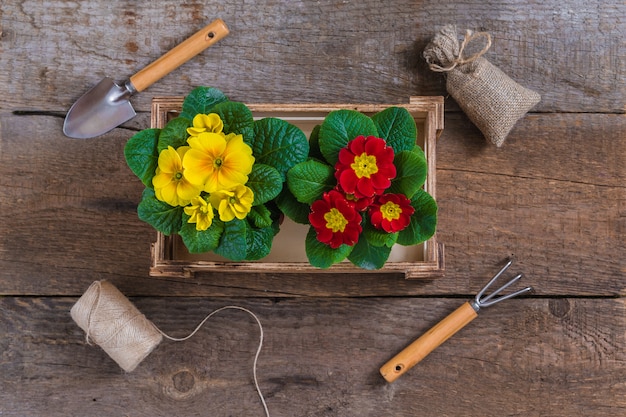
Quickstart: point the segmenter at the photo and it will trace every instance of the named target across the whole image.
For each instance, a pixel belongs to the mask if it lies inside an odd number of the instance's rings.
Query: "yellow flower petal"
[[[231,197],[234,196],[234,193],[230,191],[226,190],[220,190],[214,192],[210,194],[209,199],[210,204],[217,208],[221,203],[221,202],[226,200]]]
[[[158,189],[161,197],[160,199],[168,204],[172,206],[179,206],[179,200],[176,191],[176,185],[173,183],[171,183],[166,186]]]
[[[200,134],[200,135],[188,138],[187,142],[191,148],[212,154],[219,154],[223,153],[226,146],[226,141],[224,135],[210,132],[204,132]]]
[[[212,205],[217,208],[220,219],[225,222],[233,220],[235,217],[239,219],[244,219],[251,210],[252,203],[254,196],[252,190],[244,185],[239,184],[232,190],[220,190],[211,194],[209,200]]]
[[[183,173],[185,177],[190,183],[202,187],[208,177],[212,175],[214,168],[212,163],[208,162],[206,153],[196,149],[192,148],[185,155],[183,162],[184,169]]]
[[[235,213],[230,206],[226,201],[222,201],[220,204],[218,211],[221,220],[225,222],[232,221],[235,217]]]
[[[152,183],[155,188],[162,188],[168,186],[172,181],[172,174],[170,173],[164,172],[160,172],[154,176],[152,180]]]
[[[178,171],[182,171],[182,165],[180,156],[173,147],[169,146],[167,148],[160,152],[158,159],[158,165],[159,169],[163,172],[169,173],[173,173]]]
[[[190,199],[196,196],[200,193],[200,187],[191,185],[184,177],[182,159],[190,148],[185,145],[175,150],[170,146],[159,153],[158,166],[155,175],[152,179],[152,183],[155,189],[155,195],[159,200],[163,201],[172,206],[183,206],[189,203]]]
[[[213,178],[212,177],[211,187],[213,191],[208,191],[209,184],[206,185],[207,192],[212,192],[216,190],[223,189],[229,189],[234,187],[240,184],[245,184],[248,180],[248,176],[243,174],[235,169],[232,169],[228,166],[222,166]]]
[[[186,152],[191,148],[188,146],[180,146],[180,147],[176,149],[176,151],[180,158],[181,162],[181,167],[182,165],[182,161]]]
[[[177,190],[177,194],[180,200],[185,201],[190,201],[199,195],[201,190],[200,188],[191,184],[186,180],[184,179],[178,183]]]
[[[208,114],[197,114],[194,118],[192,122],[194,126],[187,129],[188,134],[192,136],[196,136],[201,133],[206,132],[221,133],[223,129],[223,123],[221,119],[218,114],[214,113]]]
[[[184,208],[185,213],[190,216],[188,223],[196,223],[196,230],[202,231],[206,230],[211,226],[214,216],[213,208],[210,203],[200,196],[199,196],[192,199],[190,205]]]

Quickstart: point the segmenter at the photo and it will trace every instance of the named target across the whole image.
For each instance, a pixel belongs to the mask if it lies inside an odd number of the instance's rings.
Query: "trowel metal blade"
[[[119,86],[111,79],[107,77],[87,92],[75,102],[66,115],[63,131],[66,136],[80,139],[96,137],[109,131],[134,117],[136,113],[129,101],[132,92],[125,86]]]

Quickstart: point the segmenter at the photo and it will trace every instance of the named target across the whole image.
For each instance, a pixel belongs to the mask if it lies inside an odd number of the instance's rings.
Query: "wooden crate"
[[[166,236],[158,232],[156,241],[152,246],[152,263],[149,275],[163,277],[190,277],[199,272],[226,271],[230,272],[279,273],[297,274],[305,272],[370,273],[403,273],[406,279],[423,278],[430,278],[442,276],[444,271],[444,246],[437,241],[436,235],[424,243],[410,247],[394,246],[388,262],[381,270],[367,271],[356,267],[347,261],[335,265],[328,269],[323,270],[313,267],[307,262],[304,250],[304,240],[308,226],[296,224],[286,219],[274,240],[271,255],[259,261],[234,262],[211,253],[203,254],[190,254],[185,247],[178,235]],[[248,104],[255,118],[274,117],[286,120],[302,129],[308,137],[314,126],[320,123],[328,112],[339,109],[353,109],[371,115],[393,105],[406,108],[414,117],[418,128],[418,142],[424,149],[428,163],[428,173],[424,189],[436,199],[436,141],[443,128],[443,97],[411,97],[409,104]],[[151,127],[162,128],[168,121],[177,116],[182,106],[183,97],[154,97],[152,104]]]

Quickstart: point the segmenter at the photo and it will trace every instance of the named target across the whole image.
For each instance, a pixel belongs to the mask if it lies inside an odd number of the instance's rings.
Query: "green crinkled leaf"
[[[271,166],[259,163],[255,163],[248,177],[249,178],[246,184],[254,193],[254,197],[253,206],[265,203],[276,197],[281,191],[283,187],[283,180],[279,172]]]
[[[336,183],[333,167],[319,161],[311,159],[296,165],[287,172],[287,184],[291,192],[299,202],[303,203],[310,204],[319,199],[323,193],[335,187]]]
[[[319,145],[319,133],[321,125],[316,125],[312,130],[309,139],[309,158],[313,158],[323,160],[324,158],[321,152]]]
[[[388,145],[392,147],[396,153],[407,150],[411,150],[415,146],[417,137],[417,129],[414,118],[407,109],[400,107],[390,107],[372,116],[372,119],[378,130],[379,137],[385,139]]]
[[[152,179],[158,165],[158,157],[157,146],[160,129],[145,129],[132,136],[127,142],[124,149],[124,153],[127,164],[131,170],[142,182],[147,187],[152,187]]]
[[[221,238],[220,243],[214,251],[217,254],[233,261],[240,261],[246,259],[247,249],[247,230],[248,228],[246,220],[234,219],[224,223],[224,231]]]
[[[403,151],[395,154],[394,163],[396,167],[396,176],[391,182],[391,186],[387,192],[392,193],[400,193],[405,195],[410,199],[423,185],[426,179],[428,167],[426,161],[422,156],[424,154],[412,151]]]
[[[406,246],[415,245],[423,242],[429,239],[435,233],[437,222],[437,205],[434,199],[425,191],[420,188],[411,200],[411,205],[414,207],[415,211],[411,218],[410,224],[406,228],[399,232],[397,243]]]
[[[180,115],[182,117],[192,121],[196,114],[209,114],[214,106],[217,104],[228,100],[228,98],[218,89],[211,87],[205,87],[201,86],[194,89],[185,97]]]
[[[217,104],[213,107],[211,111],[219,115],[224,124],[224,128],[223,131],[225,134],[234,133],[243,135],[245,143],[249,143],[252,141],[254,133],[254,122],[252,112],[245,104],[238,102],[225,101]]]
[[[415,145],[411,151],[416,154],[425,161],[427,160],[424,150],[418,145]]]
[[[362,236],[368,241],[370,245],[378,247],[386,246],[391,247],[395,244],[398,238],[398,233],[388,233],[383,230],[378,229],[371,225],[372,224],[368,221],[364,222]]]
[[[258,229],[249,227],[247,235],[247,249],[246,260],[258,260],[268,256],[271,250],[273,239],[275,235],[275,230],[270,224],[270,226]]]
[[[343,109],[330,112],[326,117],[320,127],[319,136],[319,142],[320,150],[326,160],[333,166],[338,162],[338,156],[339,150],[345,147],[348,142],[359,136],[378,136],[378,131],[372,119],[359,112],[352,110]]]
[[[138,216],[141,220],[146,222],[159,231],[166,235],[170,235],[178,232],[182,225],[182,219],[183,207],[174,207],[157,199],[152,188],[146,188],[143,193],[141,201],[138,206]]]
[[[307,204],[298,202],[296,199],[286,186],[282,191],[274,201],[282,213],[283,213],[293,221],[300,224],[309,224],[308,216],[310,212],[310,206]]]
[[[261,204],[262,205],[253,206],[247,216],[250,221],[254,227],[258,228],[262,228],[271,226],[273,222],[272,217],[272,213],[265,205]]]
[[[158,141],[158,150],[159,152],[171,146],[175,149],[181,146],[187,145],[187,139],[189,135],[187,133],[187,128],[191,126],[191,122],[187,118],[178,117],[168,122],[165,127],[161,130]]]
[[[254,122],[254,138],[252,142],[248,143],[252,148],[257,163],[269,165],[276,169],[284,180],[288,170],[295,165],[306,160],[308,155],[309,149],[308,141],[304,133],[297,127],[283,120],[272,118],[264,118]]]
[[[339,248],[335,249],[321,242],[317,239],[315,229],[310,227],[305,240],[305,247],[308,260],[311,265],[316,267],[325,269],[346,259],[349,254],[353,250],[353,246],[343,244]]]
[[[219,245],[220,239],[224,230],[224,223],[216,218],[213,221],[211,226],[205,231],[197,231],[195,223],[188,223],[190,216],[189,216],[183,212],[182,222],[182,226],[179,233],[182,238],[183,242],[190,253],[203,253],[213,251]]]
[[[379,269],[383,267],[387,260],[391,251],[391,247],[387,246],[372,246],[366,239],[360,238],[349,255],[348,258],[353,264],[361,268],[371,270]]]

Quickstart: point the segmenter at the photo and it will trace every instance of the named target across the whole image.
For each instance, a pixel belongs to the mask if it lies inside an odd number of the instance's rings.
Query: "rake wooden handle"
[[[394,381],[414,366],[440,345],[470,322],[477,317],[477,313],[468,301],[445,318],[408,346],[379,369],[381,374],[389,383]]]
[[[229,30],[221,19],[217,19],[212,22],[191,36],[158,59],[130,77],[130,81],[136,90],[140,92],[144,90],[157,81],[204,50],[229,34]]]

